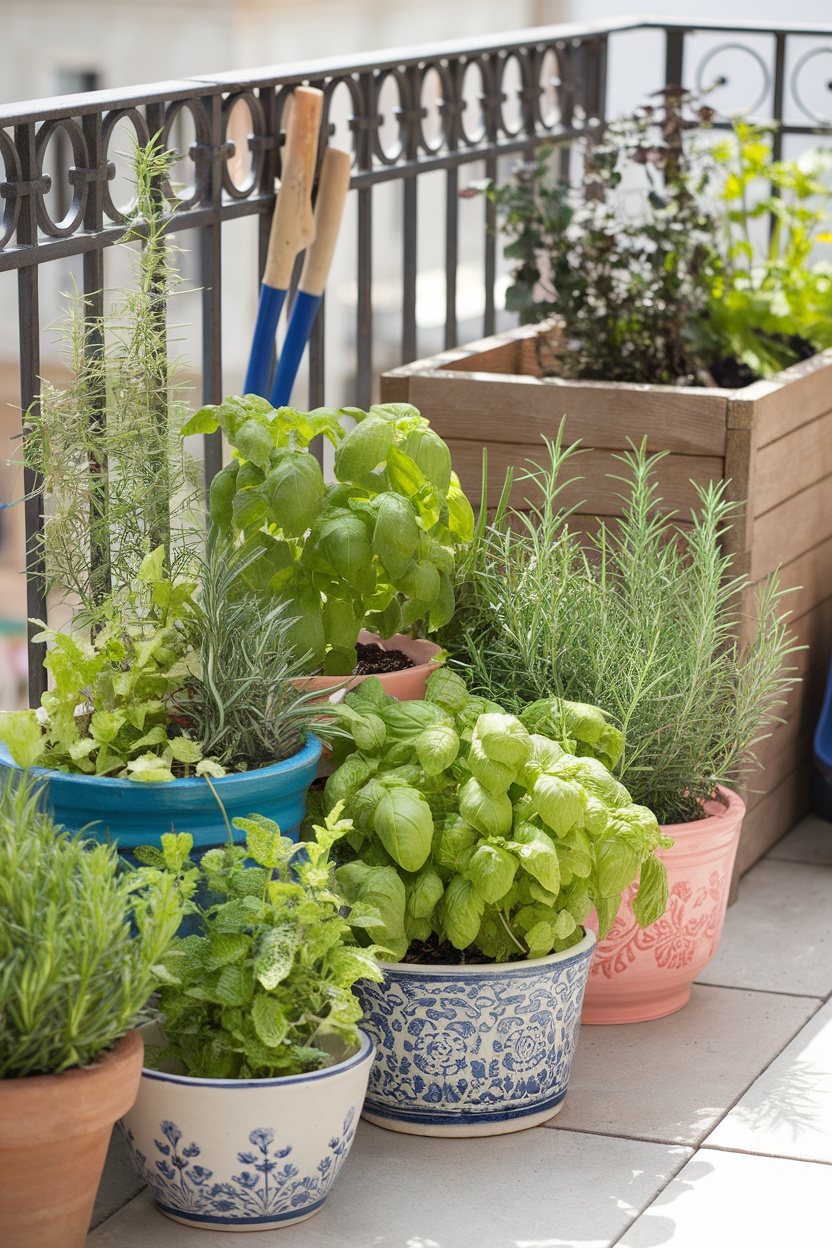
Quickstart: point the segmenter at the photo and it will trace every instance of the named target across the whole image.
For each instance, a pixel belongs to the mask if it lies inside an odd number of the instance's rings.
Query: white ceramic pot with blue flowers
[[[583,997],[596,936],[587,931],[580,943],[563,952],[535,960],[453,966],[382,963],[384,983],[359,982],[355,989],[364,1010],[362,1025],[375,1042],[377,1051],[370,1076],[363,1116],[374,1124],[403,1133],[457,1137],[503,1134],[538,1125],[557,1113],[566,1095],[572,1058],[578,1038]]]
[[[137,1166],[161,1212],[173,1220],[197,1227],[233,1231],[255,1231],[290,1225],[310,1217],[322,1207],[349,1153],[362,1107],[374,1050],[370,1038],[362,1032],[359,1050],[336,1064],[307,1074],[271,1079],[247,1080],[202,1079],[143,1068],[137,1102],[121,1123]]]

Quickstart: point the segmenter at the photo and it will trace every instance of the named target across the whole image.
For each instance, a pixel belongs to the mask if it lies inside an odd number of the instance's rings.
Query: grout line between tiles
[[[701,1146],[701,1141],[697,1141],[663,1138],[656,1135],[641,1134],[626,1132],[607,1131],[596,1128],[585,1128],[563,1124],[558,1124],[554,1119],[551,1124],[541,1124],[541,1129],[552,1131],[565,1131],[580,1134],[599,1136],[605,1138],[617,1138],[635,1142],[655,1143],[663,1146],[696,1149]]]
[[[642,1207],[637,1210],[632,1218],[617,1236],[608,1243],[607,1248],[614,1248],[640,1218],[656,1201],[686,1165],[698,1155],[699,1148],[695,1146],[690,1156],[682,1159],[679,1164],[667,1178],[662,1185]]]
[[[696,1151],[719,1151],[782,1160],[788,1160],[808,1164],[817,1164],[832,1167],[832,1160],[817,1158],[797,1157],[787,1154],[762,1150],[754,1150],[746,1148],[733,1147],[717,1144],[711,1144],[703,1143]]]
[[[754,987],[750,986],[721,984],[701,979],[694,981],[697,985],[722,989],[728,991],[736,991],[751,992],[763,995],[786,997],[796,999],[817,1001],[822,1004],[832,995],[832,991],[826,994],[785,992],[780,990]]]

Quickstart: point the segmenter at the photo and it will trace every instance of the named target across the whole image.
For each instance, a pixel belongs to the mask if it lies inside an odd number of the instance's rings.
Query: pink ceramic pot
[[[441,665],[434,660],[441,650],[439,645],[429,641],[398,634],[384,640],[362,629],[357,640],[362,643],[376,643],[386,650],[400,650],[415,662],[416,666],[399,671],[381,674],[379,678],[386,692],[399,700],[424,700],[427,678]],[[320,691],[323,695],[319,701],[324,702],[330,691],[344,685],[345,677],[320,675],[294,681],[297,687],[306,692]],[[350,677],[346,688],[353,688],[364,680],[365,676]]]
[[[669,902],[665,915],[644,930],[637,925],[630,903],[638,885],[634,884],[626,891],[620,912],[608,936],[596,946],[583,1005],[582,1022],[589,1024],[609,1024],[647,1021],[676,1012],[689,1001],[692,984],[715,955],[721,938],[732,871],[745,809],[743,801],[730,790],[719,788],[719,799],[705,804],[708,817],[698,821],[662,827],[664,832],[676,841],[673,847],[658,854],[665,864],[669,883]],[[597,931],[597,921],[593,912],[586,925]]]

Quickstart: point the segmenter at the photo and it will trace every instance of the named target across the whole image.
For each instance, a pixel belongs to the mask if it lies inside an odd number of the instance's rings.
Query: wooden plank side
[[[824,478],[832,475],[832,410],[828,410],[820,417],[801,426],[789,434],[757,450],[755,458],[753,512],[755,516],[760,516]],[[832,393],[829,404],[832,409]]]
[[[783,588],[791,590],[785,600],[785,605],[795,621],[832,595],[832,535],[791,562],[780,568],[780,582]]]
[[[779,564],[788,564],[827,539],[832,533],[832,476],[827,476],[754,520],[752,543],[751,578],[755,582],[767,575]]]
[[[626,492],[626,486],[614,477],[624,475],[624,466],[608,451],[586,451],[566,461],[561,478],[565,486],[559,500],[564,507],[578,506],[581,514],[613,516],[621,515],[623,506],[621,494]],[[686,517],[697,504],[697,497],[691,478],[702,485],[722,477],[723,459],[714,457],[679,455],[668,455],[657,464],[656,473],[663,507],[681,511]],[[490,505],[495,505],[504,483],[507,467],[514,466],[517,479],[528,467],[528,459],[544,464],[547,458],[544,446],[501,443],[488,446],[488,497]],[[454,467],[466,492],[476,502],[480,499],[482,470],[482,448],[474,442],[447,439]],[[511,497],[512,505],[522,508],[541,499],[540,489],[532,482],[515,479]]]
[[[583,446],[627,450],[630,439],[639,443],[646,436],[648,450],[723,456],[725,447],[726,398],[723,392],[587,382],[570,382],[555,378],[512,377],[507,379],[496,375],[436,370],[410,376],[409,399],[429,420],[441,437],[471,440],[480,445],[499,442],[537,444],[543,435],[554,439],[561,420],[566,415],[565,436],[567,444],[581,439]]]
[[[804,615],[794,620],[789,620],[789,628],[797,645],[806,648],[794,654],[789,662],[802,673],[809,672],[815,665],[828,663],[832,647],[832,597],[826,599]]]
[[[743,874],[807,813],[810,807],[811,761],[802,764],[792,772],[746,815],[743,825],[734,873],[735,879]]]
[[[728,403],[728,423],[730,427],[754,427],[757,447],[761,448],[823,415],[832,405],[832,348],[785,370],[769,381],[761,381],[735,393]]]

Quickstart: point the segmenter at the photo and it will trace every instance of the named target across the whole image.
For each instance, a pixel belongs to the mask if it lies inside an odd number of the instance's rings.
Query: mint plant
[[[0,1080],[55,1073],[89,1064],[139,1022],[146,1003],[165,973],[161,960],[180,923],[189,883],[150,867],[124,872],[114,848],[62,833],[40,806],[41,794],[30,776],[7,777],[0,791]]]
[[[601,937],[612,927],[624,890],[641,873],[633,910],[643,927],[659,918],[667,905],[667,877],[655,851],[673,843],[661,834],[652,811],[634,803],[602,759],[615,763],[622,747],[621,737],[597,708],[554,699],[538,702],[519,718],[486,699],[471,696],[460,676],[444,668],[429,677],[425,702],[399,702],[387,696],[377,678],[366,679],[335,711],[352,736],[353,748],[329,778],[325,790],[325,806],[343,811],[355,824],[345,838],[349,852],[335,875],[349,902],[371,908],[377,916],[366,932],[397,961],[432,936],[462,952],[472,947],[490,959],[535,958],[570,947],[582,938],[581,925],[595,906]]]
[[[420,624],[433,631],[451,618],[454,608],[453,579],[456,557],[473,535],[473,512],[451,467],[449,448],[412,406],[396,404],[372,407],[368,413],[350,408],[299,412],[290,408],[272,409],[267,401],[250,394],[200,409],[182,430],[185,434],[222,431],[234,449],[232,461],[215,477],[210,494],[211,521],[246,553],[255,556],[245,576],[252,591],[292,604],[296,653],[309,655],[309,667],[335,675],[350,675],[355,665],[355,643],[362,626],[385,637]],[[304,449],[320,434],[335,446],[335,481],[326,486],[318,462]],[[358,423],[347,435],[340,417],[352,416]]]
[[[154,1060],[163,1064],[172,1059],[183,1063],[189,1075],[202,1078],[270,1078],[316,1070],[327,1063],[333,1040],[344,1049],[357,1045],[361,1008],[351,989],[358,978],[383,979],[372,948],[358,947],[353,930],[374,921],[374,912],[354,906],[351,913],[335,884],[330,850],[353,826],[336,807],[304,846],[282,837],[278,825],[259,815],[234,820],[234,826],[246,833],[246,846],[229,844],[206,852],[195,867],[190,864],[191,836],[164,834],[161,850],[146,846],[136,852],[139,860],[201,888],[196,897],[208,898],[208,904],[190,903],[200,931],[174,940],[164,959],[165,980],[160,989],[159,1004],[167,1045]]]
[[[829,224],[829,203],[832,190],[824,178],[832,167],[832,153],[819,149],[806,151],[796,163],[772,160],[773,127],[735,121],[733,135],[714,144],[711,151],[719,177],[722,267],[713,284],[705,328],[711,355],[735,358],[749,377],[769,377],[800,359],[832,345],[832,269],[829,264],[811,259],[815,244],[832,242]]]

